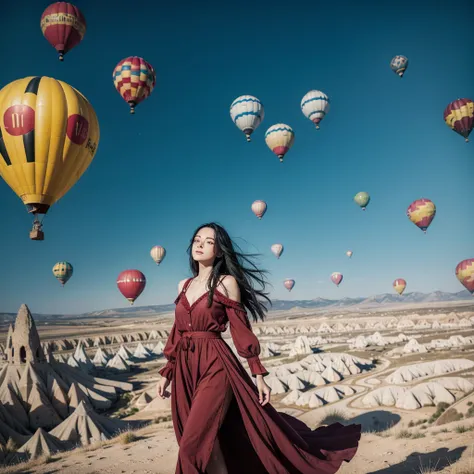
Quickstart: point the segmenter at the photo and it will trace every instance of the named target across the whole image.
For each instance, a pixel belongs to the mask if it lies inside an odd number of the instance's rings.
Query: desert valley
[[[362,424],[364,432],[356,459],[342,467],[341,473],[366,474],[428,473],[433,472],[465,474],[474,472],[474,302],[468,292],[455,295],[407,295],[402,298],[375,297],[356,301],[275,301],[267,322],[252,325],[261,343],[261,359],[271,374],[265,379],[272,389],[272,404],[280,411],[297,416],[313,429],[334,422]],[[0,454],[1,472],[61,473],[174,473],[178,449],[171,421],[170,400],[157,397],[158,370],[166,362],[162,352],[173,321],[172,306],[112,310],[77,316],[32,315],[24,304],[16,315],[3,314],[0,338]],[[236,352],[228,330],[224,339]]]

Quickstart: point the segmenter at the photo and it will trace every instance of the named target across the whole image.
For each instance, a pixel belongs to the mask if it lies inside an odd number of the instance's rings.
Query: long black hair
[[[193,258],[192,253],[192,247],[195,237],[201,228],[210,228],[214,230],[215,234],[216,256],[210,276],[207,285],[209,291],[208,298],[208,307],[212,305],[214,292],[224,275],[231,275],[236,279],[241,293],[241,303],[252,315],[254,321],[257,323],[259,318],[264,321],[267,308],[261,299],[265,299],[271,306],[271,301],[264,289],[268,283],[265,276],[268,272],[260,269],[250,259],[259,256],[258,254],[247,254],[243,253],[238,245],[233,242],[228,233],[223,227],[213,222],[199,226],[193,234],[188,250],[190,267],[194,277],[198,275],[199,265]],[[257,283],[262,289],[255,289],[253,283]],[[250,264],[250,268],[244,266],[244,263]],[[224,286],[224,288],[228,297],[227,291]]]

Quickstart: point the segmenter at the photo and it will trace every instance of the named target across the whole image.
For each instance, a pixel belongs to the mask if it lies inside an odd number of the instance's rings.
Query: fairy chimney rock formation
[[[17,365],[29,363],[32,364],[45,361],[44,353],[42,349],[39,336],[31,313],[27,305],[23,303],[18,312],[14,325],[9,332],[7,338],[7,358],[9,363]]]

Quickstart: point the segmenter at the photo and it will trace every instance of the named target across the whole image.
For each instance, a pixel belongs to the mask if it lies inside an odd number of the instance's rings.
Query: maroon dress
[[[231,335],[239,355],[247,359],[252,376],[269,374],[259,360],[260,346],[257,338],[253,333],[244,307],[239,303],[226,297],[216,289],[211,307],[207,307],[207,291],[190,306],[185,293],[190,283],[188,279],[176,301],[175,321],[164,350],[168,363],[160,371],[161,375],[172,381],[172,394],[171,403],[174,428],[179,446],[176,474],[192,474],[205,473],[217,435],[229,474],[331,474],[338,470],[343,461],[350,461],[356,453],[361,430],[361,425],[344,426],[338,423],[312,430],[298,419],[276,411],[269,403],[262,407],[258,400],[258,390],[238,359],[221,336],[229,321]],[[232,398],[227,413],[223,413],[224,402],[230,393]]]

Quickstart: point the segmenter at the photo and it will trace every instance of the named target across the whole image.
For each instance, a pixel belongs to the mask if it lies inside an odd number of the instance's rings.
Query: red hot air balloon
[[[47,7],[44,11],[42,15],[40,24],[43,34],[47,40],[57,51],[59,55],[59,60],[63,61],[65,54],[76,46],[81,42],[86,31],[86,22],[85,18],[79,9],[75,6],[69,3],[63,2],[57,2]]]
[[[137,270],[125,270],[119,274],[117,280],[117,284],[118,288],[125,298],[133,305],[134,301],[138,298],[143,291],[146,285],[146,278],[143,273]]]

